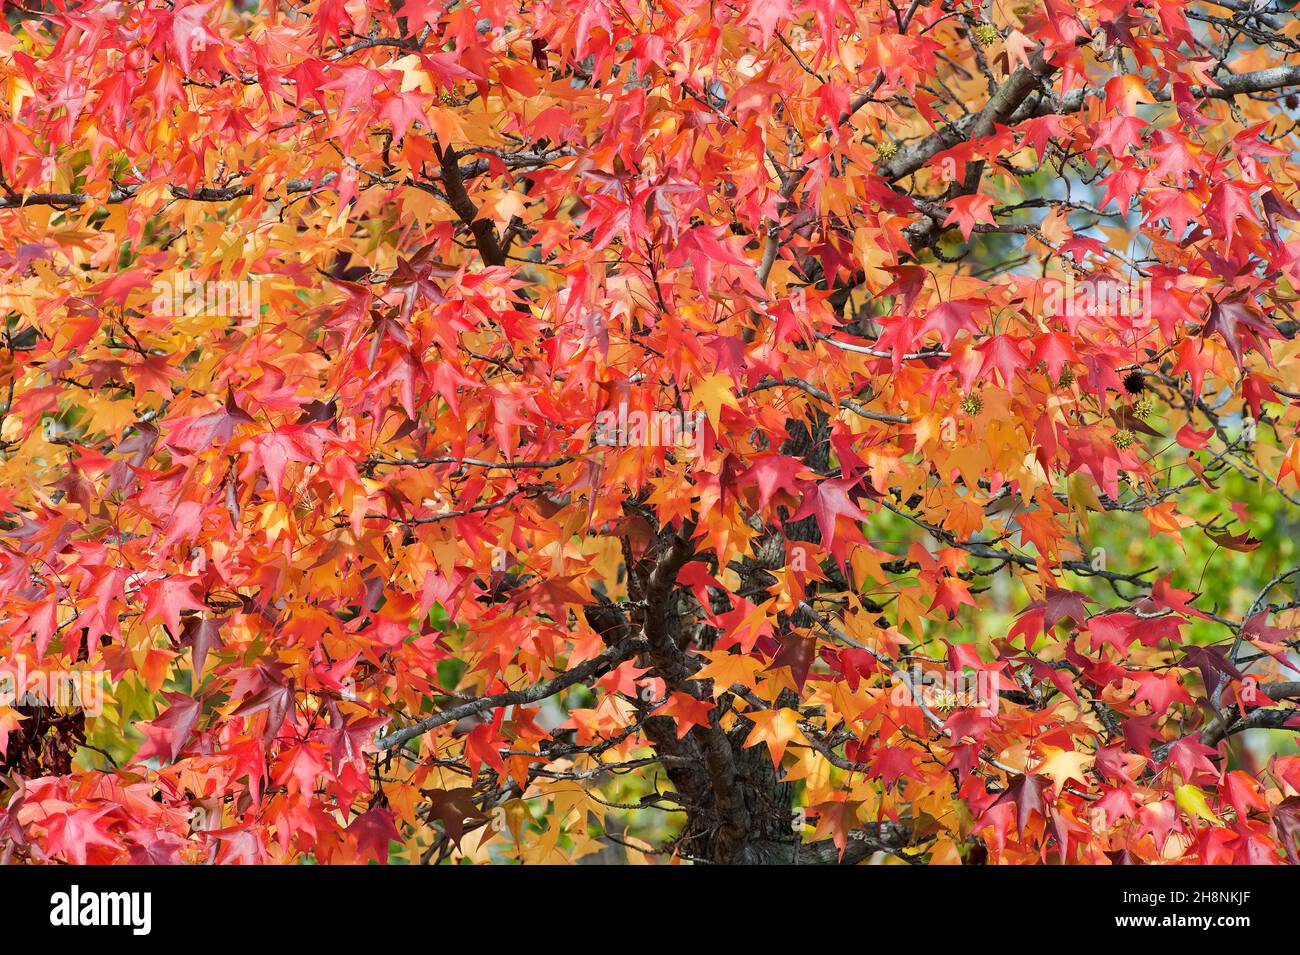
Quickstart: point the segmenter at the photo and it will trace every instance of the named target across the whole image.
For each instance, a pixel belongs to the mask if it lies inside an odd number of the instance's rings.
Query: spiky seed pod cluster
[[[1062,364],[1060,373],[1057,377],[1055,382],[1057,387],[1062,388],[1068,387],[1074,383],[1075,379],[1075,373],[1069,364]],[[1051,381],[1050,369],[1046,361],[1040,360],[1036,366],[1036,370],[1048,378],[1049,382]]]
[[[897,151],[897,146],[891,139],[884,139],[875,145],[875,149],[877,160],[882,162],[887,161],[893,158]]]
[[[1128,373],[1123,380],[1123,385],[1127,393],[1131,395],[1137,395],[1142,393],[1144,389],[1144,376],[1140,371],[1135,370]]]
[[[941,688],[932,694],[929,703],[932,709],[945,714],[953,710],[956,706],[958,701],[956,695],[952,690],[945,688]]]
[[[974,30],[974,35],[977,41],[983,46],[989,46],[997,42],[1001,38],[996,28],[990,24],[978,24]]]
[[[1140,419],[1144,419],[1149,417],[1155,413],[1156,408],[1155,403],[1151,396],[1145,394],[1138,397],[1133,403],[1131,411],[1134,416]]]
[[[984,406],[982,396],[977,392],[971,392],[962,397],[960,408],[963,413],[969,416],[978,416],[982,411]]]
[[[1117,431],[1114,435],[1112,440],[1117,449],[1124,450],[1132,446],[1135,441],[1135,435],[1133,431],[1126,428]]]

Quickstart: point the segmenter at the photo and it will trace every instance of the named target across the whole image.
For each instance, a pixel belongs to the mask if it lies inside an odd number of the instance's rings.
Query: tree
[[[1296,163],[1300,25],[1270,0],[983,4],[945,0],[403,2],[148,3],[11,5],[0,48],[0,306],[4,307],[0,591],[4,860],[74,862],[564,860],[588,857],[719,862],[1295,862],[1300,821],[1296,647],[1300,449]]]

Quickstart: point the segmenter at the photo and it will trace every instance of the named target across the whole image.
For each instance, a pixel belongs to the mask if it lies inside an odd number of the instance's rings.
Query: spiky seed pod
[[[974,32],[975,37],[982,46],[989,46],[997,42],[1001,38],[995,27],[990,24],[980,24],[975,27]]]
[[[1126,391],[1132,395],[1137,395],[1142,393],[1144,389],[1144,376],[1139,370],[1133,370],[1123,378],[1123,385]]]
[[[1075,373],[1072,367],[1067,364],[1062,367],[1057,384],[1059,388],[1068,388],[1075,382]]]
[[[883,162],[888,161],[894,157],[897,151],[897,145],[891,140],[885,139],[875,145],[875,149],[877,160]]]
[[[1149,417],[1155,413],[1156,408],[1154,400],[1148,395],[1144,394],[1136,399],[1132,406],[1132,413],[1136,418],[1144,419]]]
[[[951,711],[955,708],[958,701],[955,693],[946,688],[941,688],[931,694],[930,704],[931,708],[945,714]]]
[[[964,396],[961,401],[960,406],[961,411],[965,414],[973,417],[979,415],[982,411],[984,406],[982,396],[975,391]]]
[[[1115,433],[1112,440],[1117,449],[1123,450],[1128,448],[1133,445],[1135,438],[1134,432],[1128,429],[1121,429]]]

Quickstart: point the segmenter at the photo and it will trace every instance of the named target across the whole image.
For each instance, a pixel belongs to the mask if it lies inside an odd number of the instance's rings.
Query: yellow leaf
[[[400,92],[404,93],[417,90],[427,93],[432,93],[434,89],[431,77],[427,72],[420,68],[420,57],[412,53],[397,59],[391,63],[391,67],[400,70],[403,74]]]
[[[782,709],[753,712],[746,714],[755,724],[745,743],[746,748],[763,742],[768,746],[775,765],[779,766],[786,748],[790,742],[808,743],[798,727],[799,714],[790,708]]]
[[[720,411],[723,404],[733,409],[740,409],[733,390],[733,383],[729,374],[718,372],[698,380],[692,390],[691,403],[692,407],[703,407],[715,431],[719,431]]]
[[[1064,207],[1058,206],[1044,218],[1039,230],[1046,239],[1054,246],[1058,246],[1073,236],[1073,232],[1068,223]]]
[[[516,216],[522,218],[525,212],[525,198],[521,193],[511,190],[492,189],[483,191],[480,212],[481,217],[491,219],[499,227],[506,225]]]
[[[714,680],[713,695],[715,699],[727,691],[731,685],[736,684],[751,688],[756,684],[755,673],[764,666],[760,661],[749,656],[724,652],[701,652],[710,662],[695,674],[695,679],[710,679]]]
[[[1084,769],[1094,760],[1091,754],[1081,752],[1061,749],[1049,746],[1043,746],[1043,750],[1049,755],[1033,770],[1035,774],[1051,777],[1057,796],[1069,781],[1085,782]]]
[[[936,842],[929,861],[929,865],[962,865],[962,860],[957,845],[953,840],[946,838],[940,838]]]
[[[1219,821],[1208,805],[1202,791],[1197,787],[1191,784],[1184,784],[1175,789],[1175,800],[1178,806],[1189,815],[1199,817],[1217,825]]]
[[[1081,525],[1086,531],[1088,527],[1087,511],[1091,510],[1100,512],[1104,509],[1092,485],[1081,471],[1073,473],[1067,480],[1067,495]]]

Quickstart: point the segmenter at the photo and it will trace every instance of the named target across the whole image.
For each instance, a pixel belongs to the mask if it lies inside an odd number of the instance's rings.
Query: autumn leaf
[[[774,765],[779,765],[784,754],[790,743],[808,743],[798,726],[799,714],[788,707],[779,709],[759,711],[748,714],[748,718],[755,724],[744,742],[746,747],[765,744],[769,749]]]
[[[1300,861],[1300,760],[1285,747],[1300,725],[1294,643],[1300,580],[1287,530],[1299,474],[1295,85],[1300,64],[1292,17],[1253,4],[964,5],[821,0],[500,3],[69,3],[10,9],[0,57],[0,696],[0,862],[27,864],[547,864],[572,863],[1252,864]]]
[[[174,762],[185,747],[198,721],[201,708],[199,701],[179,693],[165,694],[168,705],[166,710],[143,728],[147,741],[136,753],[136,759],[142,761],[154,756],[166,762]]]
[[[950,213],[944,221],[943,225],[958,224],[964,239],[969,239],[976,226],[981,223],[990,223],[994,221],[992,213],[993,198],[977,193],[969,196],[962,196],[952,201]]]

